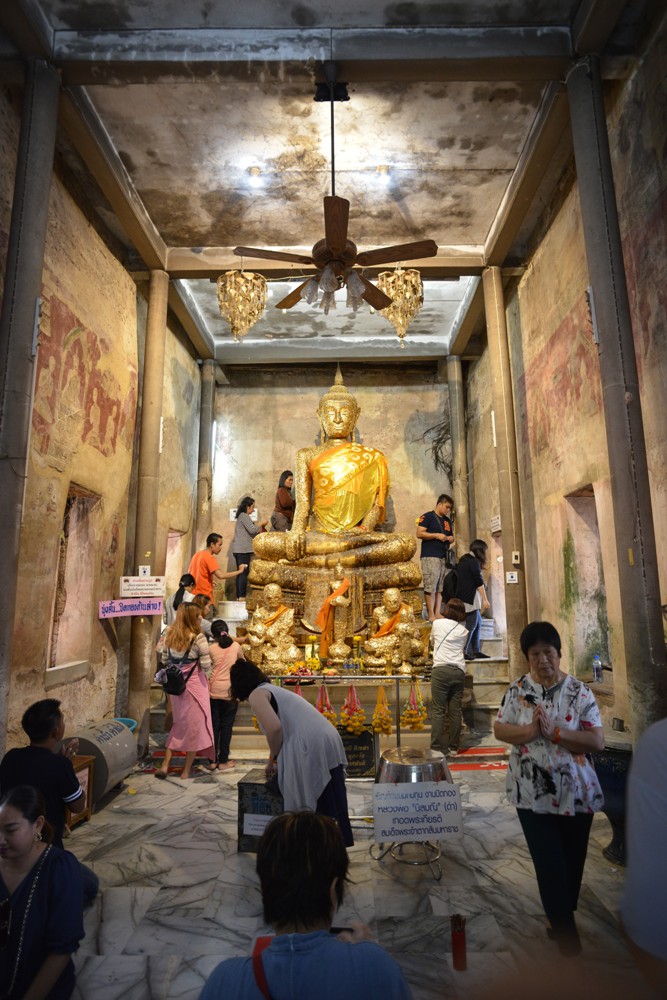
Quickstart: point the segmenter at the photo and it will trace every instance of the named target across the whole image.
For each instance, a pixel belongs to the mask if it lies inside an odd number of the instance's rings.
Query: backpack
[[[446,574],[443,586],[443,599],[445,603],[456,596],[458,581],[458,575],[456,569],[451,569]]]
[[[183,694],[186,689],[187,682],[198,665],[198,658],[189,672],[184,675],[181,665],[189,659],[190,651],[192,647],[192,642],[182,657],[175,657],[169,652],[169,660],[168,664],[164,669],[165,678],[162,682],[163,691],[167,694],[177,696]]]

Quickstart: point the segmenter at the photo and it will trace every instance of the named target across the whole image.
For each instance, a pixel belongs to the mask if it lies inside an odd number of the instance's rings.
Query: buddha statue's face
[[[264,588],[263,595],[265,604],[269,609],[274,610],[278,608],[282,602],[282,591],[280,586],[276,584],[269,584]]]
[[[401,603],[401,591],[395,588],[389,588],[383,592],[383,605],[386,610],[392,614],[394,614],[399,610]]]
[[[338,397],[324,397],[321,402],[318,413],[323,431],[328,438],[346,438],[353,433],[359,413],[359,409],[353,396],[342,395]]]

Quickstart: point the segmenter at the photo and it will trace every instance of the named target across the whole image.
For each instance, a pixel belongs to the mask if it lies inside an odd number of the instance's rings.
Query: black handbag
[[[198,665],[198,658],[189,672],[184,675],[181,665],[189,659],[192,642],[186,652],[181,658],[173,657],[170,652],[168,665],[164,669],[165,679],[162,683],[163,690],[166,694],[178,696],[184,693],[186,689],[187,682]]]

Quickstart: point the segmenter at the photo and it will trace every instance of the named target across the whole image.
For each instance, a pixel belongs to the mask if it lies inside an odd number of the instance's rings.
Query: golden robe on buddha
[[[344,442],[330,448],[313,458],[309,465],[314,487],[314,497],[313,512],[324,531],[338,532],[352,529],[359,524],[376,503],[380,508],[379,524],[384,520],[386,499],[389,486],[388,467],[384,456],[380,451],[360,444]]]

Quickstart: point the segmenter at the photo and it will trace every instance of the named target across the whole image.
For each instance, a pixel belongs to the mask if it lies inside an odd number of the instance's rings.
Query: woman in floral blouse
[[[528,662],[529,672],[509,685],[493,728],[496,738],[512,745],[507,778],[507,791],[510,802],[515,806],[535,868],[542,903],[550,923],[546,934],[558,943],[562,955],[579,955],[581,946],[574,918],[582,878],[593,814],[603,806],[603,795],[589,754],[604,747],[603,731],[599,710],[591,690],[583,683],[560,669],[561,641],[557,630],[549,622],[531,622],[520,636],[521,648]]]

